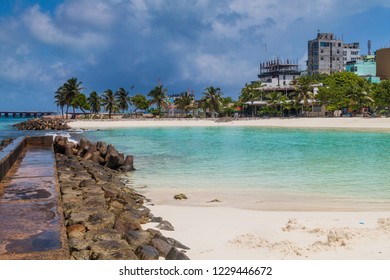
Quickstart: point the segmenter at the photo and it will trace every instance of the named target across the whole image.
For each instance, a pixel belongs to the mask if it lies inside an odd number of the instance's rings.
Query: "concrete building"
[[[355,42],[353,43],[344,44],[343,49],[343,58],[344,65],[345,67],[348,62],[353,62],[358,60],[360,56],[360,50],[359,43]]]
[[[293,61],[288,59],[286,60],[276,59],[260,63],[260,73],[258,76],[260,80],[264,86],[270,88],[285,87],[289,87],[292,81],[299,77],[300,73],[297,61]]]
[[[329,74],[342,71],[344,70],[344,63],[343,56],[344,46],[343,41],[336,39],[333,33],[318,33],[316,39],[308,41],[308,62],[307,60],[308,74],[313,75],[322,73]]]
[[[369,55],[367,56],[363,56],[359,58],[359,59],[355,61],[351,61],[346,64],[346,71],[354,73],[361,77],[363,77],[373,83],[379,83],[380,81],[379,77],[376,76],[376,65],[375,56],[373,55]]]
[[[390,79],[390,48],[383,48],[376,51],[376,70],[377,76],[379,76],[381,80],[385,80]]]

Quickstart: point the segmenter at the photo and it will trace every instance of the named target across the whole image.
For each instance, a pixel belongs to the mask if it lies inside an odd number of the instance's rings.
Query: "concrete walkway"
[[[16,162],[9,171],[0,183],[0,259],[69,259],[69,255],[63,221],[61,205],[59,202],[59,191],[55,166],[55,158],[51,147],[37,146],[28,145],[23,151]]]

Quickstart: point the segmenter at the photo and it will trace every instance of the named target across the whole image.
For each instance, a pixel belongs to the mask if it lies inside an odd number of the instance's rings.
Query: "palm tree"
[[[127,111],[129,108],[129,104],[131,104],[131,100],[129,94],[130,93],[123,88],[119,88],[116,92],[115,94],[117,101],[119,109],[121,109],[123,114],[124,113],[126,109]]]
[[[186,117],[187,115],[189,110],[193,107],[194,97],[187,91],[188,92],[184,92],[180,93],[180,97],[179,97],[174,100],[174,104],[175,104],[177,108],[185,112]]]
[[[92,113],[97,114],[100,112],[101,108],[101,98],[97,93],[96,91],[92,91],[87,99],[87,100],[91,108]]]
[[[111,119],[111,116],[112,112],[117,112],[118,110],[118,106],[117,101],[115,98],[115,96],[111,89],[107,89],[104,93],[102,97],[102,103],[100,103],[104,106],[104,110],[109,112],[109,119]]]
[[[274,92],[270,92],[267,96],[268,105],[266,105],[273,109],[272,110],[268,110],[273,114],[274,113],[278,114],[277,113],[278,110],[277,110],[279,103],[280,105],[282,95],[280,92],[272,91]]]
[[[302,109],[303,111],[303,108],[307,108],[309,104],[309,100],[311,100],[311,104],[313,105],[314,94],[313,93],[313,86],[312,88],[310,77],[306,76],[299,77],[296,82],[295,89],[297,93],[299,99],[303,104]]]
[[[263,92],[262,88],[264,85],[259,81],[256,82],[249,85],[245,83],[245,87],[241,90],[240,98],[239,96],[239,101],[242,103],[251,102],[252,110],[252,117],[256,116],[255,115],[255,112],[254,101],[261,99]]]
[[[220,89],[221,88],[215,88],[212,86],[209,87],[207,87],[203,93],[202,103],[203,103],[206,110],[207,110],[208,108],[210,116],[212,112],[219,114],[218,113],[222,111],[221,110],[222,105],[221,98],[223,94]],[[207,112],[206,115],[207,117]]]
[[[71,106],[73,100],[80,94],[82,89],[84,89],[85,88],[81,87],[82,82],[80,82],[77,80],[78,79],[73,77],[69,79],[68,80],[62,87],[63,88],[66,107],[66,114],[68,114],[68,110],[69,106]],[[73,106],[73,116],[75,113],[75,109]]]
[[[163,85],[158,85],[160,86],[157,86],[152,90],[148,93],[148,96],[152,98],[150,101],[151,101],[151,104],[156,104],[159,117],[161,114],[161,108],[165,108],[169,105],[167,103],[167,99],[166,95],[167,91],[166,89],[163,89]]]
[[[64,107],[66,104],[65,91],[64,93],[63,86],[60,86],[55,93],[55,104],[59,107],[61,108],[61,114],[63,118],[64,116]]]

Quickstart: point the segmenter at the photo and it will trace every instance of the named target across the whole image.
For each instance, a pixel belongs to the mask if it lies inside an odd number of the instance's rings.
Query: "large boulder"
[[[124,236],[125,239],[132,248],[135,249],[142,245],[148,244],[152,238],[152,234],[150,232],[142,230],[137,230],[133,231],[127,231]]]
[[[135,253],[140,260],[158,260],[160,255],[157,249],[151,246],[147,245],[142,245],[136,249]]]
[[[133,163],[133,156],[129,155],[127,155],[124,161],[123,167],[122,165],[119,170],[127,172],[128,171],[134,171],[135,169]]]
[[[170,245],[165,241],[159,238],[155,238],[151,240],[149,244],[150,245],[155,248],[159,251],[161,257],[166,257],[169,252],[170,251],[172,246]]]
[[[117,169],[123,165],[124,163],[124,161],[123,154],[118,153],[115,149],[113,149],[108,152],[107,153],[105,160],[106,160],[105,166],[112,169]]]
[[[174,247],[172,247],[165,258],[167,260],[190,260],[185,254]]]

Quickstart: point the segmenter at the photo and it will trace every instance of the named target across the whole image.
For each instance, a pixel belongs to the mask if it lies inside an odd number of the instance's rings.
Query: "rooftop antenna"
[[[368,45],[368,54],[370,57],[371,53],[371,40],[368,40],[367,47]]]

